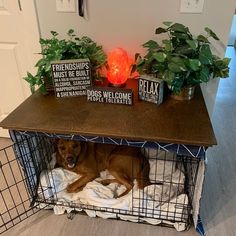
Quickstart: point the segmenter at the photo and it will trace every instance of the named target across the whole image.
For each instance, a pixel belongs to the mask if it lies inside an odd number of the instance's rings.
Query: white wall
[[[115,47],[122,47],[126,49],[132,57],[137,52],[144,52],[141,45],[149,39],[158,39],[154,32],[157,27],[161,26],[163,21],[170,21],[183,23],[188,26],[193,33],[197,34],[202,33],[205,26],[210,27],[219,37],[222,41],[222,44],[217,45],[216,48],[220,55],[224,55],[225,49],[224,45],[227,45],[228,38],[235,7],[235,0],[220,1],[218,0],[205,0],[204,9],[202,14],[184,14],[179,12],[180,6],[180,0],[150,0],[146,1],[142,0],[86,0],[88,12],[86,19],[79,17],[77,13],[56,13],[56,0],[35,0],[37,5],[40,28],[42,37],[48,37],[50,30],[55,30],[64,36],[68,29],[73,28],[81,35],[88,35],[104,47],[105,51],[108,51]],[[212,111],[218,82],[215,82],[213,88],[203,90],[207,98],[207,103],[210,114]]]

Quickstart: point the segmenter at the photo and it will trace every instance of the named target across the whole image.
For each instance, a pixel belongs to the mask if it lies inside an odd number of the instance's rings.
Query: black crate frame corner
[[[18,135],[16,136],[14,132],[11,132],[11,137],[14,143],[0,150],[0,178],[1,182],[0,189],[0,233],[4,232],[38,212],[40,210],[35,203],[36,189],[39,174],[38,171],[43,168],[43,164],[39,158],[44,149],[44,154],[50,153],[49,145],[45,145],[45,140],[39,137],[30,138],[25,136]]]

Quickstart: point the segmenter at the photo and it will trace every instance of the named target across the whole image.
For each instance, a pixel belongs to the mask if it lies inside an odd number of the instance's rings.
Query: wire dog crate
[[[4,232],[15,225],[26,219],[43,208],[52,209],[57,214],[85,211],[90,216],[97,216],[105,218],[113,218],[142,223],[147,223],[155,225],[162,225],[173,226],[179,231],[187,229],[191,223],[192,205],[197,178],[200,159],[163,151],[159,149],[142,148],[141,152],[148,158],[150,166],[150,172],[149,177],[152,184],[141,190],[137,188],[136,184],[131,192],[120,199],[114,197],[119,191],[123,191],[123,186],[116,184],[111,184],[108,186],[101,185],[97,179],[86,185],[85,189],[77,195],[67,193],[65,189],[68,183],[79,177],[76,174],[60,168],[54,168],[55,164],[55,149],[54,140],[46,136],[38,135],[21,135],[12,133],[13,144],[1,150],[0,153],[0,233]],[[103,172],[100,178],[107,178],[109,173]]]

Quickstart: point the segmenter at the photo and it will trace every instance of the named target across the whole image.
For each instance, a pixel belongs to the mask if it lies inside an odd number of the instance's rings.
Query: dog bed
[[[104,218],[115,218],[119,217],[120,219],[135,222],[146,222],[155,225],[162,223],[173,225],[178,231],[182,231],[186,229],[186,223],[182,222],[173,223],[177,217],[182,219],[185,215],[187,221],[187,214],[188,198],[184,191],[184,185],[185,177],[183,173],[173,160],[173,155],[169,158],[157,159],[149,158],[150,167],[150,180],[163,183],[163,185],[151,185],[144,188],[144,190],[139,190],[135,180],[133,189],[126,195],[119,198],[115,198],[121,193],[125,191],[125,187],[116,183],[112,183],[106,186],[102,185],[99,181],[109,178],[114,178],[106,171],[101,172],[100,177],[88,183],[83,190],[77,193],[68,193],[66,190],[67,185],[79,178],[79,174],[60,168],[53,169],[55,162],[55,154],[53,154],[51,163],[47,170],[43,171],[40,176],[40,183],[38,189],[38,195],[39,199],[57,199],[57,203],[52,206],[55,214],[60,214],[69,213],[73,210],[84,210],[89,216],[94,217],[98,216]],[[45,208],[46,204],[41,203],[40,207]],[[106,209],[112,209],[112,212],[106,212]],[[149,152],[149,157],[153,154]],[[91,207],[82,207],[84,206],[93,206]]]

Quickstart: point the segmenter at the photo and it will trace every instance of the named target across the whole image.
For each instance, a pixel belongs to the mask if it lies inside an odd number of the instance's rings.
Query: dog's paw
[[[66,189],[68,193],[75,193],[83,190],[83,187],[78,188],[78,187],[73,184],[69,184]]]
[[[69,184],[66,188],[66,191],[69,193],[76,193],[80,191],[82,189],[78,188],[77,187],[77,186],[73,184]]]
[[[66,189],[68,193],[72,193],[75,192],[75,189],[72,184],[69,184]]]

